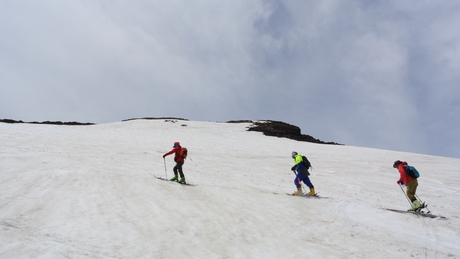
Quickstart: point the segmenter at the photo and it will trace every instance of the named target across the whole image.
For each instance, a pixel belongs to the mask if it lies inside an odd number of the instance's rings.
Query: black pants
[[[177,160],[176,165],[173,169],[175,175],[179,174],[177,173],[179,172],[181,178],[185,177],[184,176],[183,172],[182,167],[184,163],[184,161],[178,161]]]

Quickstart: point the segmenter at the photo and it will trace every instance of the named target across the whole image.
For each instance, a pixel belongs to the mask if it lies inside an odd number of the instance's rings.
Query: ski
[[[446,217],[438,215],[435,215],[428,211],[429,212],[424,212],[420,210],[418,211],[412,211],[402,210],[387,208],[381,208],[383,209],[391,211],[400,213],[404,213],[413,214],[419,216],[431,218],[438,218],[447,219]]]
[[[171,182],[174,182],[182,185],[191,186],[195,186],[195,184],[185,183],[187,182],[181,183],[177,181],[172,181],[168,179],[154,175],[154,177],[160,180]]]
[[[304,194],[300,195],[295,195],[288,193],[286,193],[287,195],[292,196],[302,197],[309,198],[320,198],[327,199],[331,197],[327,197],[319,196],[317,192],[315,195],[308,195]]]

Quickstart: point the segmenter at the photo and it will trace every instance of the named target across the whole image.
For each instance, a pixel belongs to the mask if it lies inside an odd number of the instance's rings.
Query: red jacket
[[[402,163],[398,165],[398,170],[400,173],[400,181],[405,185],[407,185],[409,181],[413,179],[413,178],[407,175],[405,169],[404,165],[407,165],[407,162],[402,162]]]
[[[182,162],[184,161],[184,157],[183,159],[180,154],[181,148],[181,146],[177,146],[174,148],[169,152],[164,155],[165,156],[171,155],[171,154],[175,153],[174,160],[174,161],[178,162]]]

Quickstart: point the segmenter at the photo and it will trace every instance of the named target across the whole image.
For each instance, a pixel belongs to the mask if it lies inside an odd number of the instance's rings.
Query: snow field
[[[348,146],[321,145],[265,136],[259,132],[246,132],[247,123],[238,124],[188,121],[137,120],[91,126],[63,126],[20,124],[0,124],[0,258],[9,258],[460,258],[459,182],[460,160],[449,158]],[[420,171],[418,195],[427,202],[433,213],[447,216],[448,220],[423,218],[381,210],[381,206],[407,210],[409,204],[396,183],[400,174],[391,166],[396,159],[405,160]],[[306,155],[312,163],[311,179],[318,193],[331,199],[311,199],[284,195],[294,191],[291,151]],[[172,177],[172,155],[163,160],[162,155],[170,150],[176,140],[189,149],[189,158],[183,166],[187,181],[196,186],[185,186],[156,179],[153,175]]]

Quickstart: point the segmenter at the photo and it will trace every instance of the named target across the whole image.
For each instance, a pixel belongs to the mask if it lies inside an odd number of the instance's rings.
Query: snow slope
[[[247,123],[238,124],[188,121],[137,120],[90,126],[64,126],[21,124],[0,124],[0,258],[460,258],[460,160],[456,159],[349,146],[322,145],[264,136],[261,132],[246,132]],[[381,206],[407,210],[409,204],[396,182],[400,174],[391,166],[396,159],[406,160],[420,171],[418,195],[429,204],[433,213],[447,216],[448,220],[424,218],[382,210]],[[294,191],[291,151],[307,155],[314,168],[311,179],[318,193],[331,199],[312,199],[284,195]],[[186,186],[156,179],[153,175],[172,177],[172,155],[163,160],[162,155],[171,149],[176,140],[188,148],[190,156],[183,168],[188,181],[196,186]]]

